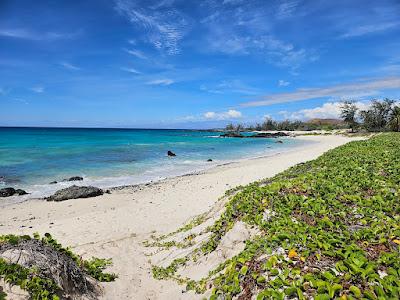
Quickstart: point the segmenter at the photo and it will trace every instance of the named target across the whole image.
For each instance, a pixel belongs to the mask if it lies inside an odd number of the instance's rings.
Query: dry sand
[[[69,245],[78,253],[87,258],[93,256],[113,259],[113,266],[109,269],[120,276],[115,282],[103,284],[104,290],[103,299],[201,299],[202,297],[193,293],[182,293],[183,287],[171,281],[159,281],[152,278],[150,261],[152,250],[143,246],[142,242],[148,239],[152,233],[161,234],[173,231],[194,217],[211,209],[218,199],[227,189],[272,176],[298,163],[314,159],[326,151],[355,139],[341,136],[320,136],[296,137],[315,142],[286,152],[267,157],[246,160],[216,167],[200,173],[168,179],[155,183],[120,189],[96,198],[72,200],[56,203],[39,200],[33,200],[1,208],[0,219],[0,234],[30,234],[34,232],[44,233],[49,232],[64,245]]]

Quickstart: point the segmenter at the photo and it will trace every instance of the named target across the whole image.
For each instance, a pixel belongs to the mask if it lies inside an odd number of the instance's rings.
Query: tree
[[[225,129],[228,131],[234,131],[234,125],[231,123],[227,125]]]
[[[364,111],[361,111],[360,114],[364,124],[365,128],[370,131],[382,131],[387,129],[389,124],[391,114],[393,107],[394,101],[389,99],[385,99],[382,101],[376,100],[372,101],[372,103],[369,109]]]
[[[262,130],[268,131],[269,130],[276,130],[276,122],[275,122],[270,118],[266,118],[262,125]]]
[[[239,132],[244,130],[244,126],[241,124],[237,124],[236,128],[235,129],[236,132]]]
[[[351,132],[354,132],[354,130],[358,124],[356,120],[356,116],[358,109],[354,102],[349,100],[348,101],[344,101],[341,106],[341,117],[346,124],[348,125],[351,130]]]
[[[389,118],[389,124],[392,130],[398,132],[400,132],[400,106],[394,106],[391,111]]]

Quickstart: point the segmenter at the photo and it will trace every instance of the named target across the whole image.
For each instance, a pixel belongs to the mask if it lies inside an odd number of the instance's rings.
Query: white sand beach
[[[334,135],[316,135],[297,138],[316,142],[286,152],[267,157],[246,160],[216,167],[200,173],[168,179],[154,183],[114,190],[109,194],[93,198],[70,200],[58,203],[35,200],[3,207],[0,216],[0,234],[31,234],[36,231],[42,234],[49,232],[64,245],[69,245],[79,254],[87,258],[93,256],[113,259],[113,266],[108,270],[118,274],[119,278],[114,282],[103,284],[104,292],[103,299],[199,299],[203,298],[193,293],[182,293],[183,287],[172,281],[160,281],[152,278],[151,269],[151,255],[153,249],[144,247],[142,243],[154,233],[161,234],[173,231],[194,217],[209,210],[226,190],[274,175],[296,164],[317,158],[326,151],[358,138],[351,138]]]

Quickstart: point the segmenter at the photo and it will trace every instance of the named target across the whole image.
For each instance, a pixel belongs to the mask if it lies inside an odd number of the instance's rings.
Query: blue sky
[[[186,0],[165,0],[143,1],[136,0],[44,1],[0,0],[0,126],[62,126],[200,128],[221,126],[230,121],[248,123],[261,121],[265,117],[302,119],[337,116],[339,101],[349,98],[357,100],[361,108],[372,98],[390,97],[398,100],[400,93],[400,2],[396,0],[367,1],[363,0],[284,0],[280,1],[222,0],[190,1]]]

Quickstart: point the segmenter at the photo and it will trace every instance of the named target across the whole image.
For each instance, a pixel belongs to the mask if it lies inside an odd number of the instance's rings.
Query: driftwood
[[[39,276],[43,278],[51,279],[61,288],[60,295],[60,299],[97,299],[101,291],[100,288],[92,278],[87,275],[84,271],[72,258],[62,251],[59,251],[37,239],[22,240],[15,244],[7,243],[0,243],[0,257],[7,260],[11,263],[15,263],[27,268],[36,268]]]

